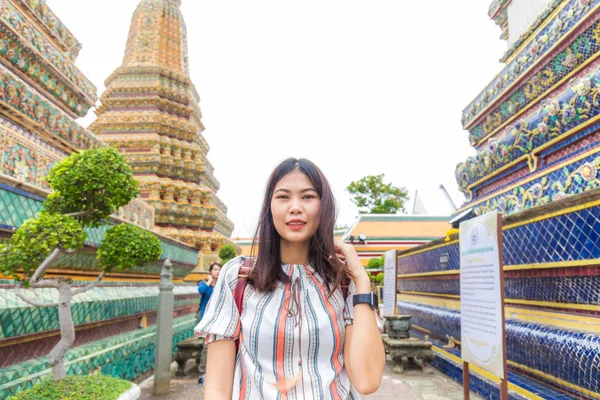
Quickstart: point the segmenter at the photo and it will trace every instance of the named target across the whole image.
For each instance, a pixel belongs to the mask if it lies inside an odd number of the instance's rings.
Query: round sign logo
[[[475,228],[471,230],[471,243],[474,247],[478,242],[479,236],[478,230],[479,229]]]

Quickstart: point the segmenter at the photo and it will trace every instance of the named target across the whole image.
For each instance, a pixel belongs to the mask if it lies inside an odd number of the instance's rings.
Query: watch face
[[[374,310],[377,310],[378,308],[378,299],[375,293],[373,292],[371,292],[371,300],[372,298],[371,304]]]

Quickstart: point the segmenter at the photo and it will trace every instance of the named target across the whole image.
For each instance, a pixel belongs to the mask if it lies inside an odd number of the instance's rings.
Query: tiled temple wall
[[[81,346],[72,348],[66,354],[66,368],[68,374],[87,374],[98,371],[104,374],[113,376],[128,380],[133,380],[152,369],[154,365],[156,326],[150,327],[120,334]],[[47,358],[43,356],[32,360],[0,369],[0,399],[4,399],[30,387],[51,374],[51,370]],[[175,343],[192,336],[195,318],[192,314],[174,320],[172,347],[173,345],[173,354],[176,350]]]
[[[72,305],[73,320],[76,330],[76,346],[113,335],[137,329],[140,325],[141,318],[145,317],[148,324],[153,324],[158,306],[159,287],[154,284],[124,284],[104,283],[98,287],[74,297]],[[16,296],[12,285],[5,281],[0,281],[0,368],[22,361],[47,354],[60,339],[57,308],[44,308],[29,305]],[[173,290],[175,298],[174,306],[177,314],[194,313],[199,303],[199,296],[195,285],[189,286],[176,285]],[[55,303],[58,298],[56,289],[36,289],[25,294],[41,303]]]
[[[507,349],[509,366],[514,371],[524,371],[530,376],[555,388],[564,389],[576,398],[593,398],[592,394],[600,395],[600,260],[600,191],[597,190],[531,210],[504,220],[503,241],[504,246]],[[457,239],[446,242],[440,241],[431,245],[407,251],[401,254],[398,259],[399,305],[401,313],[413,315],[412,322],[420,332],[429,334],[434,339],[445,340],[449,335],[460,342],[460,265]]]

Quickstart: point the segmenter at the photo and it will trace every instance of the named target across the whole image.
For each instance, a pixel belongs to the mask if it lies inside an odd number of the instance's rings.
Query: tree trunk
[[[51,351],[49,354],[49,359],[52,369],[54,380],[58,382],[66,376],[66,371],[64,365],[64,357],[68,349],[73,345],[75,338],[75,334],[71,308],[72,292],[71,286],[65,282],[59,282],[59,304],[58,309],[59,319],[59,323],[61,334],[61,339]]]

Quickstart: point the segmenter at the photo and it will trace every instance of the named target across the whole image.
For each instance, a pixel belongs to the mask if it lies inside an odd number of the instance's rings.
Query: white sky
[[[201,97],[205,137],[211,147],[209,156],[221,185],[218,195],[229,208],[228,215],[235,225],[233,237],[249,237],[253,233],[267,177],[278,162],[290,156],[307,158],[319,165],[333,186],[340,207],[338,224],[351,224],[358,213],[344,187],[366,175],[384,173],[394,185],[407,187],[412,195],[418,190],[429,212],[435,214],[448,209],[437,187],[443,183],[458,207],[465,201],[454,179],[455,165],[474,153],[460,124],[461,111],[503,67],[498,61],[507,44],[500,40],[500,30],[486,14],[491,0],[427,1],[375,0],[183,0],[182,9],[187,25],[191,76]],[[46,0],[49,6],[83,44],[77,65],[102,93],[104,80],[121,64],[132,14],[140,0]],[[80,122],[86,127],[96,115],[92,111]],[[405,207],[410,213],[412,199]]]

